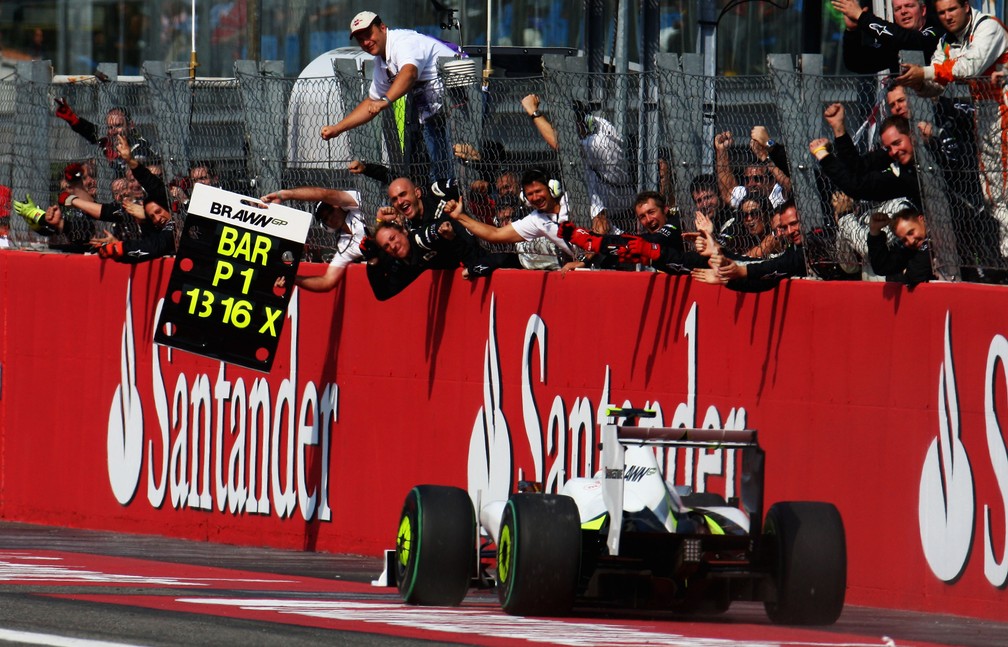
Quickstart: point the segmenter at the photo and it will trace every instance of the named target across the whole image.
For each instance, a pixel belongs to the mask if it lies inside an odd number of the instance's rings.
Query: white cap
[[[369,11],[361,11],[353,18],[350,24],[350,31],[351,39],[355,32],[369,27],[378,17],[376,13]]]

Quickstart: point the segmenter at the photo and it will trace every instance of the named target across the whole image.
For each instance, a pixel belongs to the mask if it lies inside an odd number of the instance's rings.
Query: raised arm
[[[777,184],[781,186],[786,195],[790,195],[792,189],[791,180],[787,170],[779,167],[771,154],[771,138],[768,130],[765,126],[757,125],[752,128],[750,147],[757,159],[767,165]]]
[[[521,104],[525,111],[532,120],[540,135],[552,149],[558,150],[558,139],[554,127],[540,111],[540,100],[538,96],[534,94],[528,94],[521,100]]]
[[[733,135],[729,130],[716,134],[714,139],[715,157],[715,167],[718,183],[719,193],[724,204],[730,204],[733,190],[738,184],[730,166],[728,151],[733,143]]]
[[[361,101],[352,111],[336,124],[324,126],[321,130],[320,136],[324,140],[328,140],[370,121],[382,111],[391,106],[394,101],[409,92],[418,77],[419,72],[416,66],[412,64],[406,64],[399,71],[386,93],[377,98],[370,96]]]
[[[479,239],[494,243],[510,243],[521,242],[523,238],[510,223],[502,227],[496,227],[474,219],[464,213],[461,201],[449,201],[444,209],[450,216],[454,220]]]
[[[279,203],[292,200],[311,202],[324,202],[330,205],[343,208],[356,208],[360,205],[348,191],[311,186],[304,186],[287,189],[283,189],[261,196],[261,201],[268,203]]]

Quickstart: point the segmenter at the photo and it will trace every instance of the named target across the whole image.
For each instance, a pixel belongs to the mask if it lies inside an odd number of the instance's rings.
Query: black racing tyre
[[[766,611],[771,621],[778,624],[823,625],[834,623],[840,616],[845,598],[847,565],[845,535],[841,517],[834,504],[818,502],[780,502],[773,505],[767,513],[763,533],[764,554],[776,591],[776,600],[764,600]]]
[[[573,605],[580,575],[581,545],[580,519],[576,503],[567,495],[521,493],[512,495],[505,506],[497,544],[497,591],[503,609],[511,615],[556,616],[568,614]]]
[[[406,603],[419,605],[458,606],[467,593],[471,579],[475,575],[476,553],[476,525],[474,511],[469,495],[461,488],[420,484],[411,490],[405,500],[397,535],[395,562],[397,587]]]

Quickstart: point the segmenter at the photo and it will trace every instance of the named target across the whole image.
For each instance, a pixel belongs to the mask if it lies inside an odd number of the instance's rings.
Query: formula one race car
[[[753,431],[658,428],[607,423],[602,425],[602,468],[594,478],[572,478],[558,494],[541,493],[526,484],[506,501],[491,501],[480,506],[478,523],[469,494],[458,487],[418,485],[408,493],[401,517],[392,569],[399,590],[407,603],[425,605],[458,605],[472,586],[495,586],[504,611],[515,615],[552,616],[568,614],[574,606],[663,609],[686,612],[721,613],[735,600],[762,600],[772,622],[790,624],[832,624],[842,612],[846,586],[846,548],[843,522],[834,504],[817,502],[776,502],[762,518],[764,454]],[[693,493],[665,482],[653,447],[730,447],[742,451],[741,508],[712,493]],[[654,412],[638,409],[609,409],[608,420],[652,417]]]

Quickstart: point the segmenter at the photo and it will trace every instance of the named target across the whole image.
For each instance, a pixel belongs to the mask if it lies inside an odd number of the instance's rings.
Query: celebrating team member
[[[551,250],[552,262],[559,270],[556,259],[557,250],[570,261],[575,257],[574,252],[561,237],[558,230],[560,224],[568,219],[567,208],[558,184],[552,180],[540,169],[530,169],[524,173],[521,179],[523,197],[533,208],[532,212],[520,219],[499,227],[475,219],[463,212],[461,203],[450,203],[445,209],[453,219],[478,238],[491,243],[518,243],[540,239],[547,239],[555,245],[555,249]],[[529,259],[523,256],[521,260],[523,266],[529,269],[547,269],[539,266],[531,266]]]
[[[444,42],[411,30],[401,29],[390,30],[374,12],[362,11],[355,16],[350,25],[351,38],[357,41],[362,50],[374,56],[375,70],[368,96],[339,122],[322,128],[321,138],[328,140],[370,121],[404,95],[411,94],[414,113],[408,117],[410,128],[421,127],[431,163],[430,172],[432,182],[453,178],[452,154],[447,131],[447,119],[441,101],[443,86],[438,76],[438,58],[455,56],[457,52]]]
[[[127,109],[121,106],[111,108],[106,115],[106,136],[100,137],[98,133],[98,126],[85,118],[79,117],[64,98],[56,98],[56,116],[67,122],[74,131],[90,143],[97,145],[103,156],[120,176],[124,174],[128,165],[125,159],[120,155],[117,139],[121,134],[127,138],[131,157],[145,163],[154,163],[157,157],[151,144],[140,135]]]
[[[169,207],[170,203],[168,191],[163,181],[131,155],[131,145],[125,136],[120,134],[116,138],[117,153],[144,189],[145,195],[142,202],[124,201],[123,207],[139,224],[141,233],[140,238],[121,240],[106,229],[102,236],[93,237],[90,242],[100,257],[124,263],[136,263],[150,260],[175,253],[175,227]],[[75,199],[69,206],[77,206]]]
[[[366,235],[366,225],[360,210],[359,197],[356,191],[346,191],[309,186],[284,189],[262,196],[261,201],[268,203],[279,203],[290,200],[317,202],[314,212],[315,218],[323,229],[336,236],[336,251],[324,275],[300,276],[295,277],[295,285],[311,292],[326,292],[334,289],[343,278],[348,265],[363,259],[360,247]],[[285,281],[282,276],[277,282],[278,287],[285,287]]]
[[[637,194],[634,209],[642,234],[599,235],[576,226],[569,222],[561,223],[559,231],[563,239],[594,254],[588,264],[596,267],[617,269],[628,264],[642,264],[658,271],[675,274],[689,273],[691,268],[706,267],[706,260],[696,253],[683,251],[682,237],[677,227],[668,221],[669,210],[661,194],[653,191],[647,191]]]
[[[377,299],[386,300],[402,291],[427,269],[453,269],[463,266],[471,273],[480,273],[479,262],[484,252],[471,234],[458,224],[445,218],[419,228],[407,229],[399,220],[379,220],[373,238],[365,239],[361,246],[365,256],[368,260],[367,269],[368,280]]]

